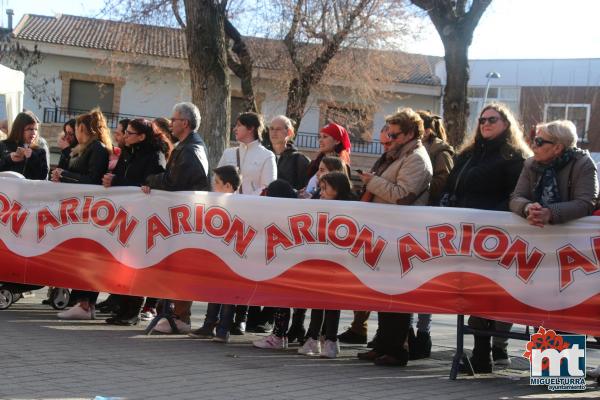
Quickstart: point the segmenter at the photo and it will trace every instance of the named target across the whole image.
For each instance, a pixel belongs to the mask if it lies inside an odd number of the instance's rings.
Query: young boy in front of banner
[[[235,309],[236,305],[209,303],[207,307],[207,311],[204,323],[202,327],[190,333],[189,336],[196,339],[212,339],[217,342],[226,343],[229,341],[229,332],[233,323]],[[232,194],[236,193],[241,184],[241,179],[236,166],[226,165],[213,169],[214,177],[213,191],[221,193],[228,193]]]

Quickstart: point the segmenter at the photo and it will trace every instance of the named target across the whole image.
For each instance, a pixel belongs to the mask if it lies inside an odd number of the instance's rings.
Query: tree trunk
[[[288,93],[286,109],[286,114],[292,121],[294,125],[294,130],[297,132],[304,114],[305,107],[310,93],[310,85],[302,84],[301,78],[294,78],[290,83],[288,89]]]
[[[453,37],[444,39],[445,55],[445,60],[447,71],[447,82],[444,90],[443,107],[443,117],[447,128],[448,140],[455,147],[460,145],[465,138],[469,113],[469,108],[467,98],[467,86],[469,79],[468,50],[470,41],[460,37]]]
[[[233,59],[230,53],[228,57],[228,63],[229,67],[236,75],[240,79],[241,83],[242,94],[244,99],[244,110],[251,112],[258,112],[253,85],[253,60],[248,48],[241,34],[227,18],[224,26],[226,35],[233,40],[233,45],[231,51],[237,55],[239,62]]]
[[[202,118],[200,132],[206,143],[208,160],[211,168],[215,168],[224,150],[229,145],[230,118],[230,82],[228,73],[226,44],[224,28],[225,12],[225,5],[213,0],[185,0],[186,24],[185,30],[192,91],[192,102],[199,107]]]

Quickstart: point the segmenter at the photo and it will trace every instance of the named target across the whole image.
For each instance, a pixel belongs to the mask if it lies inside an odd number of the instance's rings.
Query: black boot
[[[288,339],[288,343],[292,343],[296,341],[301,344],[305,343],[304,342],[304,338],[306,334],[306,330],[304,327],[304,323],[305,319],[306,309],[294,309],[292,317],[292,322],[287,335]]]
[[[418,331],[415,337],[413,332],[412,342],[411,340],[411,336],[409,336],[409,342],[410,360],[414,360],[426,358],[429,358],[431,354],[432,341],[429,332],[424,332]]]
[[[372,340],[367,343],[367,348],[375,348],[377,345],[377,332],[376,334]]]
[[[491,336],[483,336],[475,335],[474,337],[475,343],[470,360],[474,373],[492,373],[491,343]],[[468,368],[463,363],[460,367],[461,372],[468,372]]]

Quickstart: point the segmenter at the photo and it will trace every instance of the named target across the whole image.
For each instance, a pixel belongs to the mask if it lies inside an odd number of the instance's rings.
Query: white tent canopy
[[[0,95],[5,95],[6,112],[9,132],[13,121],[19,112],[23,111],[24,81],[24,73],[20,71],[14,70],[0,64]]]

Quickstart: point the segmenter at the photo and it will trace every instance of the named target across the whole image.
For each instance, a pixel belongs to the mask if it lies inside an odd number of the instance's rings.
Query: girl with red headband
[[[319,155],[308,165],[307,176],[311,177],[305,192],[311,193],[318,188],[316,173],[323,157],[330,155],[336,156],[343,160],[348,170],[348,176],[350,176],[350,157],[351,145],[348,131],[343,127],[335,123],[329,123],[320,130],[319,137]]]

